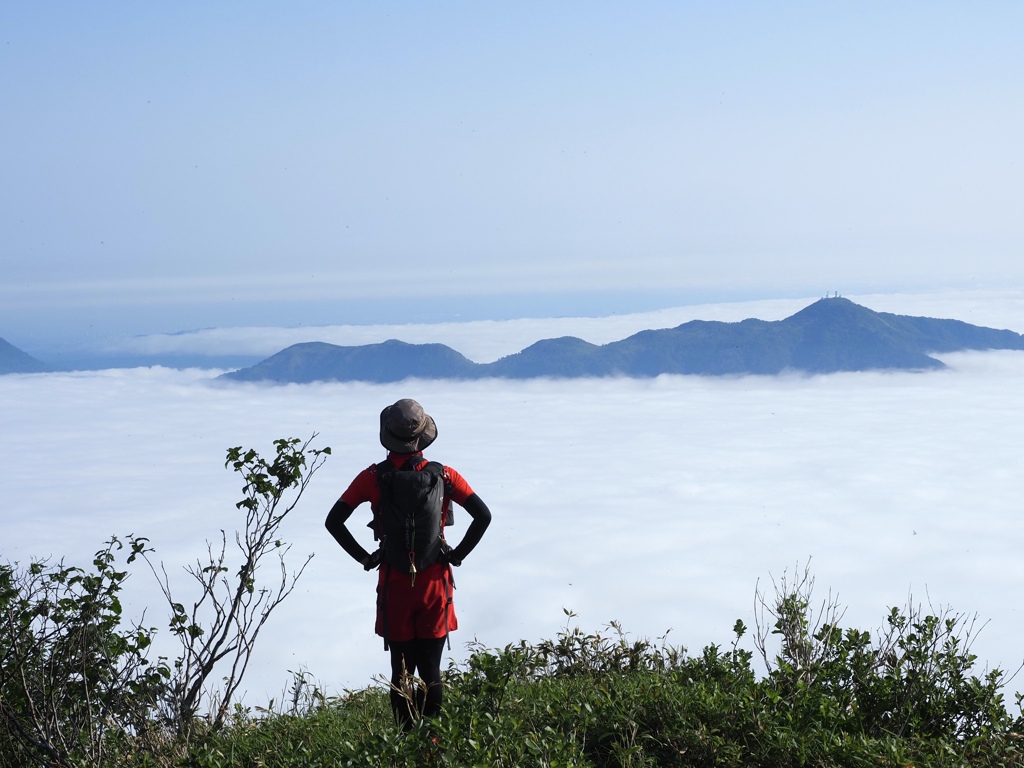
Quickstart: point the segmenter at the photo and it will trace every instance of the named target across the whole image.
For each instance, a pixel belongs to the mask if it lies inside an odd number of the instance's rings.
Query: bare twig
[[[331,450],[310,448],[316,433],[304,442],[294,439],[275,440],[276,457],[266,461],[253,450],[239,447],[228,449],[226,465],[243,475],[243,498],[235,507],[245,511],[245,527],[233,535],[240,562],[233,574],[228,559],[227,532],[221,531],[219,550],[208,541],[205,559],[185,568],[199,592],[189,612],[173,599],[167,571],[161,563],[160,573],[150,564],[171,609],[171,628],[181,643],[182,654],[176,665],[171,699],[167,704],[168,716],[180,733],[187,733],[205,700],[210,721],[215,728],[223,725],[247,669],[258,636],[274,609],[290,595],[313,555],[309,555],[298,570],[289,575],[285,560],[291,546],[278,539],[281,523],[296,506],[316,471],[322,466]],[[281,578],[273,586],[259,584],[260,568],[267,556],[277,552]],[[226,666],[221,689],[211,690],[208,682],[215,670]]]

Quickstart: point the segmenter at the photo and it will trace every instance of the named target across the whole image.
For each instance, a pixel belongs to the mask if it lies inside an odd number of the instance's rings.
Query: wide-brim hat
[[[387,450],[398,453],[414,453],[422,451],[437,438],[437,430],[435,422],[423,409],[417,401],[410,399],[401,399],[393,405],[384,408],[380,415],[380,442]]]

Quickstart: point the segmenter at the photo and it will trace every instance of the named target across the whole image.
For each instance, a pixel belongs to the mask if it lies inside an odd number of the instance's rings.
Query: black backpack
[[[437,562],[449,548],[443,537],[443,527],[445,523],[445,486],[444,467],[440,463],[431,461],[416,470],[416,465],[424,460],[421,456],[414,456],[398,469],[389,459],[377,465],[377,484],[380,490],[380,499],[375,514],[376,532],[381,541],[383,559],[391,567],[413,574]]]

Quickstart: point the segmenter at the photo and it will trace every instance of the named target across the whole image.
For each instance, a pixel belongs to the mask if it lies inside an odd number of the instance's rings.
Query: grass
[[[569,627],[553,641],[508,646],[502,649],[475,648],[466,665],[447,670],[445,710],[437,720],[423,720],[407,735],[393,725],[386,688],[368,688],[332,700],[313,690],[291,713],[269,713],[257,718],[239,712],[229,728],[199,737],[178,764],[206,768],[233,766],[300,768],[316,766],[631,766],[1024,766],[1023,720],[1007,713],[995,678],[965,675],[953,665],[934,664],[927,680],[890,660],[861,675],[853,667],[869,656],[863,633],[843,633],[854,640],[841,649],[818,646],[816,680],[807,683],[809,668],[794,668],[781,655],[768,675],[757,676],[751,666],[752,654],[737,647],[745,628],[737,622],[737,644],[727,650],[712,645],[693,657],[675,647],[631,640],[614,624],[601,634]],[[936,640],[917,633],[910,655]],[[934,645],[933,661],[940,658],[945,646]]]

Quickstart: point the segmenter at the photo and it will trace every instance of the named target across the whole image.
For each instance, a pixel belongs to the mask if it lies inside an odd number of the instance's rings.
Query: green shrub
[[[134,625],[122,628],[122,610],[119,596],[129,572],[118,569],[116,553],[125,546],[115,536],[95,556],[92,570],[39,560],[21,568],[18,564],[0,564],[0,736],[5,746],[0,752],[0,766],[102,764],[120,742],[145,740],[154,728],[153,714],[167,687],[170,671],[164,658],[152,664],[146,656],[155,629]],[[143,551],[147,540],[129,536],[129,564]]]
[[[708,646],[695,657],[665,643],[629,639],[615,623],[604,632],[587,632],[570,625],[552,641],[512,644],[498,650],[474,645],[469,660],[446,671],[446,701],[441,717],[422,721],[406,735],[392,721],[385,688],[370,688],[332,701],[322,696],[303,714],[270,714],[211,735],[191,764],[199,766],[418,766],[428,764],[459,766],[805,766],[1021,766],[1021,719],[1009,716],[996,687],[998,671],[978,678],[969,674],[974,665],[958,617],[907,616],[898,611],[890,614],[889,630],[874,642],[869,633],[821,625],[801,639],[798,634],[815,626],[806,595],[794,600],[792,593],[780,597],[773,610],[791,611],[777,627],[795,628],[806,652],[798,657],[785,642],[768,673],[759,677],[751,667],[752,654],[739,646],[747,628],[737,621],[733,647]]]
[[[278,537],[280,527],[331,450],[310,448],[310,440],[282,439],[275,441],[275,457],[265,461],[254,449],[229,448],[226,464],[243,478],[243,497],[235,506],[245,513],[245,525],[234,535],[241,561],[236,572],[229,568],[225,534],[219,554],[207,544],[208,559],[185,568],[200,588],[189,610],[173,600],[166,570],[157,575],[171,611],[168,630],[181,641],[181,654],[171,663],[162,658],[152,664],[146,656],[156,629],[134,624],[122,626],[121,589],[129,571],[118,569],[116,553],[126,545],[114,536],[94,557],[94,571],[39,560],[23,568],[15,563],[0,564],[0,768],[27,766],[85,766],[165,764],[187,747],[194,733],[214,732],[225,722],[260,631],[275,608],[290,594],[305,565],[288,577],[284,564],[289,546]],[[258,570],[262,561],[273,553],[278,561],[279,582],[264,583]],[[147,539],[130,536],[127,564],[148,553]],[[199,716],[202,701],[208,704],[206,717]],[[220,684],[209,684],[215,671]]]

